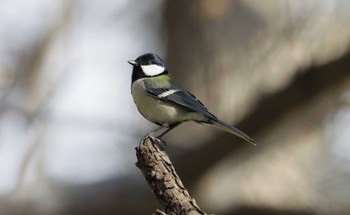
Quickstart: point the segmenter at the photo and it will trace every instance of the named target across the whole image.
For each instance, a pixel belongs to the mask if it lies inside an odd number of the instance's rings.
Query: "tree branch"
[[[164,144],[161,140],[147,135],[136,148],[137,161],[136,166],[140,169],[157,199],[165,208],[165,213],[158,210],[153,214],[164,214],[173,215],[177,214],[186,215],[200,215],[207,214],[200,209],[193,198],[191,198],[188,192],[182,183],[173,166],[167,154],[158,146]]]

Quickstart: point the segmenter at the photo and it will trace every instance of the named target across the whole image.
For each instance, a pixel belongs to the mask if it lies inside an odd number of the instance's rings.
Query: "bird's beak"
[[[134,60],[129,60],[128,63],[134,66],[137,66],[139,64]]]

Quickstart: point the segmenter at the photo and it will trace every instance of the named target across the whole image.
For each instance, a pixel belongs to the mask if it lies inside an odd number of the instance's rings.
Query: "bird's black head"
[[[158,76],[161,75],[165,74],[169,74],[169,73],[164,62],[158,55],[150,53],[147,53],[140,56],[135,60],[131,60],[127,62],[132,65],[133,65],[133,67],[132,82],[133,82],[141,78]]]

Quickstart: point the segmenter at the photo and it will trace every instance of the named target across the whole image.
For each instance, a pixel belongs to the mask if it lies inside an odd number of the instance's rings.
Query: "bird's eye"
[[[153,63],[150,61],[148,61],[147,64],[150,65]]]

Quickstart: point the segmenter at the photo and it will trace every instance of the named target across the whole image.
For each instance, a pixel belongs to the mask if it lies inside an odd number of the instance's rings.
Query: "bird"
[[[131,78],[131,93],[135,104],[139,112],[149,121],[158,125],[158,128],[149,133],[149,135],[153,135],[164,128],[165,130],[155,137],[161,138],[167,133],[182,123],[189,121],[193,121],[202,124],[212,125],[224,131],[239,137],[256,146],[256,141],[252,138],[237,128],[219,119],[211,113],[208,110],[201,101],[172,78],[166,65],[162,58],[155,54],[151,53],[146,53],[141,55],[134,60],[130,60],[127,62],[133,66]]]

